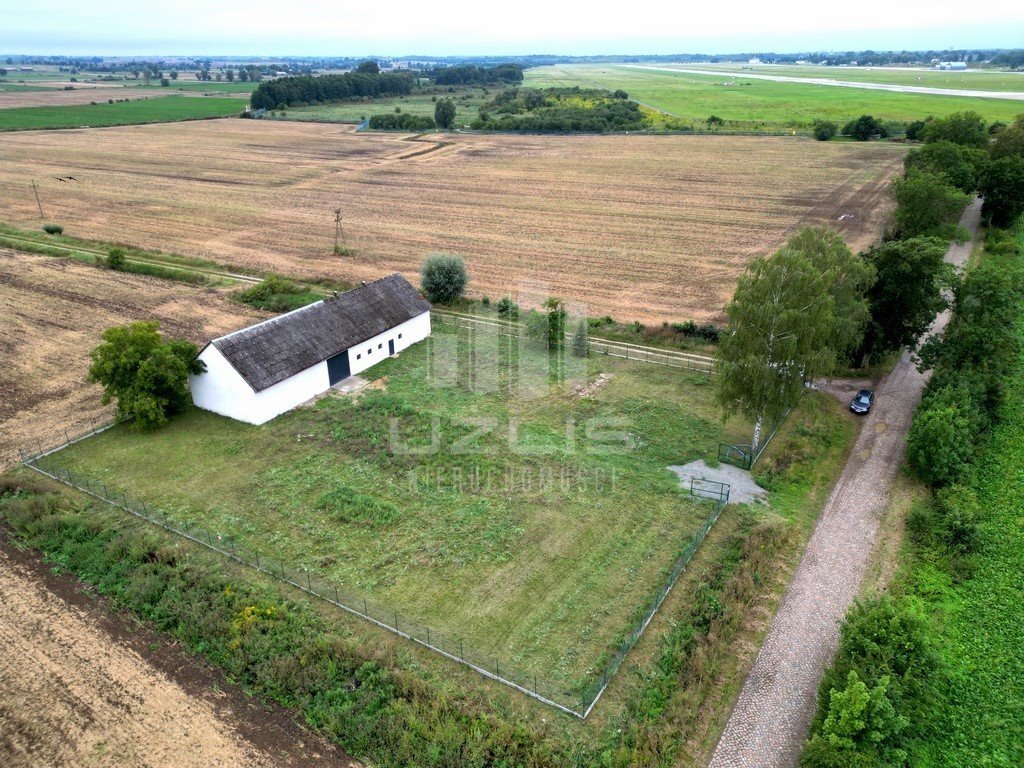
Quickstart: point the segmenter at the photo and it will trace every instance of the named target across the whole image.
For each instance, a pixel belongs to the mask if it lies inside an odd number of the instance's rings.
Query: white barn
[[[194,404],[201,408],[251,424],[262,424],[326,391],[329,387],[430,336],[430,304],[398,273],[210,341],[197,356],[206,364],[206,372],[188,377]]]

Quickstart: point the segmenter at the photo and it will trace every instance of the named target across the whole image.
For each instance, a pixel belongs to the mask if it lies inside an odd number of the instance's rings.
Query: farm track
[[[790,768],[796,766],[816,708],[818,687],[839,643],[840,623],[856,596],[888,508],[890,487],[903,461],[907,431],[929,374],[918,371],[911,351],[906,349],[893,371],[877,386],[878,400],[865,419],[853,451],[824,508],[801,561],[741,691],[710,762],[710,768]],[[960,267],[970,258],[974,239],[963,245],[951,244],[944,259]],[[977,236],[982,202],[977,199],[965,211],[959,223]],[[948,309],[936,317],[928,334],[942,333],[950,317]]]

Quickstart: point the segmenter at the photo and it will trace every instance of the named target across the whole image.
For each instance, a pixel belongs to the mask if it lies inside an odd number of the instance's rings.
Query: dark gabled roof
[[[257,393],[327,359],[430,310],[430,304],[420,296],[414,287],[399,274],[395,274],[269,320],[216,339],[211,342]]]

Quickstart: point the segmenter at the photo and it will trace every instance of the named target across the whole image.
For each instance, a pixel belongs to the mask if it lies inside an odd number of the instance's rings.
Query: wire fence
[[[60,464],[54,456],[64,448],[115,426],[115,421],[101,424],[55,448],[36,447],[35,452],[20,451],[21,461],[26,467],[201,546],[331,604],[344,611],[461,664],[489,679],[505,685],[573,717],[585,719],[599,700],[630,650],[637,642],[728,502],[729,490],[727,485],[717,483],[713,493],[694,493],[694,498],[710,502],[710,512],[701,527],[680,552],[659,588],[627,631],[621,636],[600,675],[580,692],[580,687],[555,683],[538,675],[525,673],[495,656],[480,652],[464,643],[368,598],[348,592],[306,570],[292,567],[283,559],[242,546],[233,538],[190,523],[176,521],[164,511],[131,498],[124,493]]]
[[[591,336],[587,339],[589,348],[594,353],[631,360],[661,365],[678,369],[708,374],[716,374],[714,358],[704,355],[677,350],[659,349],[630,343],[598,338]],[[516,336],[523,337],[524,329],[522,325],[515,322],[482,318],[436,309],[431,311],[434,318],[460,329],[469,330],[482,330]]]

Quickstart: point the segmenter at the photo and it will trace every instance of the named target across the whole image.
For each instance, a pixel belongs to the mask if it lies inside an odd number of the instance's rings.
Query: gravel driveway
[[[788,591],[771,626],[711,760],[711,768],[795,767],[815,709],[818,685],[837,648],[840,622],[857,593],[887,505],[890,486],[903,460],[906,434],[927,378],[918,371],[906,351],[893,370],[878,387],[876,403],[864,422],[853,453],[825,506]],[[977,235],[981,203],[978,199],[963,214],[960,224]],[[966,263],[973,246],[971,241],[963,246],[951,245],[945,260],[958,265]],[[932,326],[932,332],[940,332],[948,321],[948,313],[941,314]]]

